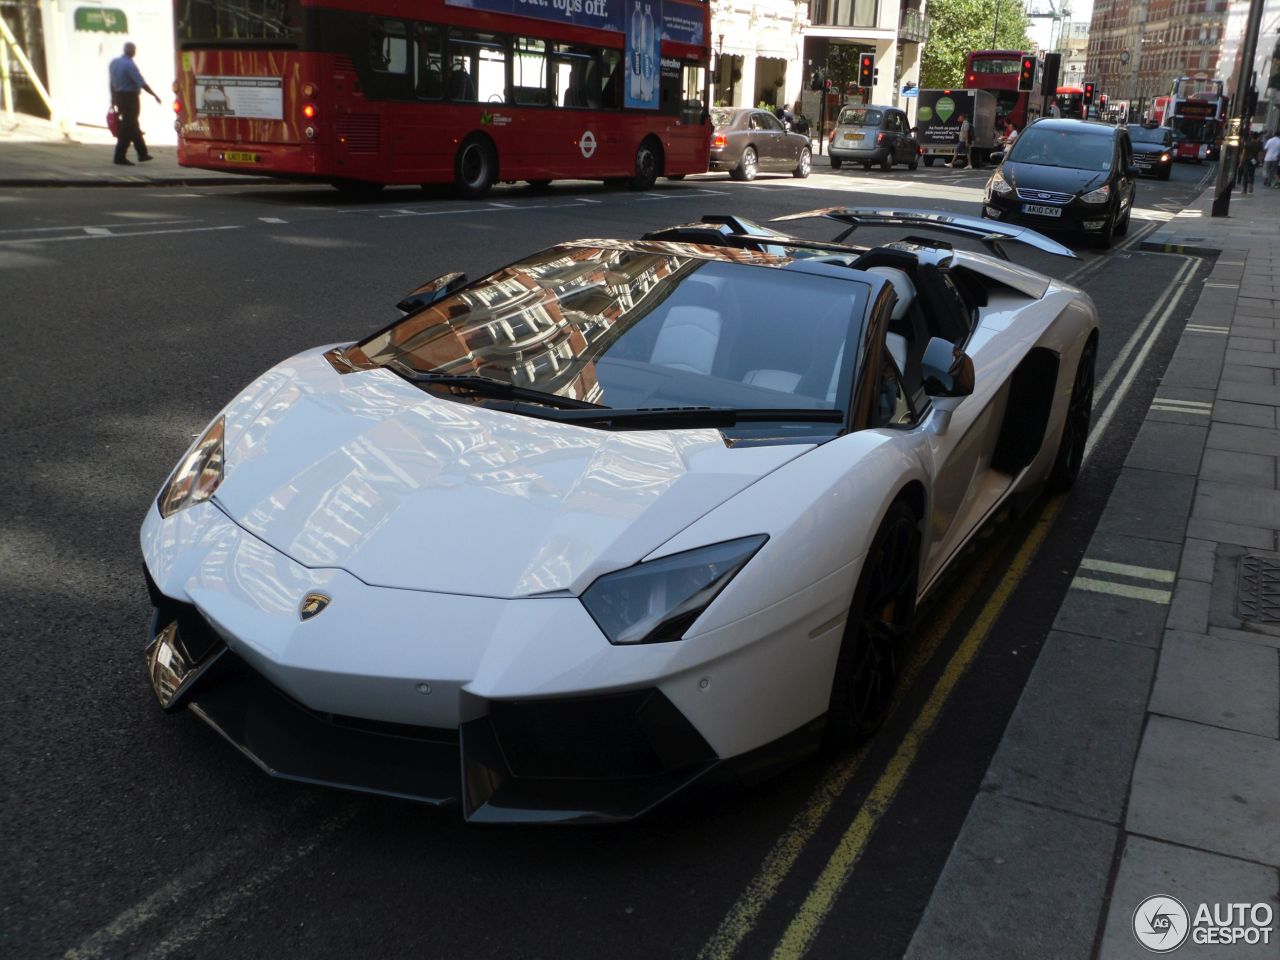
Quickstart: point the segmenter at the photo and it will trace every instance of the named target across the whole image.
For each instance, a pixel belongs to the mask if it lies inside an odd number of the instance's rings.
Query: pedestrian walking
[[[1049,118],[1061,118],[1061,109],[1056,98],[1055,98],[1050,101],[1049,114]]]
[[[1269,139],[1265,142],[1263,158],[1264,164],[1264,187],[1271,187],[1280,185],[1277,181],[1277,164],[1280,159],[1280,133],[1273,133]]]
[[[1011,120],[1006,120],[1005,126],[1000,138],[1001,147],[1007,154],[1014,144],[1019,136],[1019,132]]]
[[[1253,192],[1255,174],[1262,152],[1262,146],[1259,133],[1252,133],[1242,149],[1240,164],[1242,177],[1242,189],[1244,194],[1249,194]]]
[[[953,159],[947,166],[957,168],[967,165],[972,167],[972,144],[973,138],[972,127],[964,113],[957,114],[959,126],[956,148]]]
[[[109,65],[109,76],[112,105],[118,110],[120,120],[113,162],[118,165],[133,165],[127,158],[128,146],[133,145],[139,162],[152,160],[139,125],[140,103],[140,93],[145,90],[160,104],[160,98],[148,85],[134,62],[136,47],[134,43],[128,42],[124,44],[123,55],[112,60]]]

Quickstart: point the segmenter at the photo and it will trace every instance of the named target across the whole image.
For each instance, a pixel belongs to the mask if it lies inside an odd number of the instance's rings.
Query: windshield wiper
[[[478,375],[461,375],[426,373],[414,371],[398,363],[395,372],[413,384],[458,387],[475,393],[498,398],[527,401],[568,410],[607,411],[608,407],[583,400],[511,384]]]
[[[548,416],[557,421],[610,429],[658,429],[669,428],[731,427],[739,424],[758,422],[806,422],[842,424],[845,418],[843,411],[829,408],[748,408],[689,406],[624,409],[606,408],[592,411],[580,410],[562,412]]]

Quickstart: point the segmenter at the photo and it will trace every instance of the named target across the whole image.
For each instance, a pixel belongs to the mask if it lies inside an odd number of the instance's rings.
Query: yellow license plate
[[[259,159],[259,155],[253,152],[235,151],[226,151],[223,156],[226,162],[245,163],[257,163]]]

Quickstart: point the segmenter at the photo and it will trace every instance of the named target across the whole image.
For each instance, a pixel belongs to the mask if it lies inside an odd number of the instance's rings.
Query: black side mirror
[[[396,304],[397,309],[406,314],[427,306],[455,292],[466,284],[467,279],[464,273],[452,272],[433,279],[417,288]]]
[[[998,164],[1004,160],[1006,155],[1004,151],[994,151],[989,156],[990,162]]]
[[[922,359],[924,391],[935,400],[955,399],[956,403],[934,404],[944,408],[954,408],[960,400],[972,394],[974,389],[975,373],[972,359],[957,346],[941,338],[935,337],[930,339]]]

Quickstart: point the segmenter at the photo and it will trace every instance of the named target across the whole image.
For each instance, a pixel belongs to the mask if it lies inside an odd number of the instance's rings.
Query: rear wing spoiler
[[[995,255],[1005,260],[1009,258],[1002,245],[1007,242],[1017,242],[1051,254],[1075,259],[1076,255],[1068,248],[1031,229],[941,210],[829,207],[774,218],[771,223],[814,218],[830,219],[848,226],[833,242],[842,242],[860,226],[897,226],[930,229],[974,239],[982,243]]]

